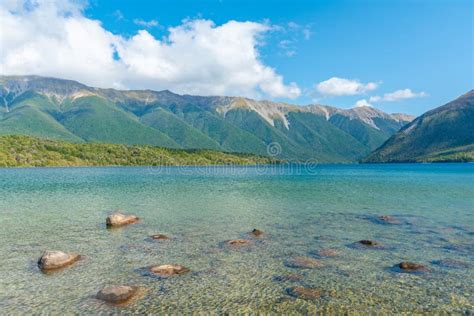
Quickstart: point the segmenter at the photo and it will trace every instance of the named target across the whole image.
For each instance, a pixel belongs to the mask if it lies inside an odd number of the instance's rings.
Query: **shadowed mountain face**
[[[0,76],[0,134],[20,134],[79,142],[101,142],[125,144],[147,144],[172,148],[195,149],[206,149],[267,155],[270,144],[279,158],[294,160],[314,159],[321,162],[352,162],[360,159],[379,146],[413,118],[399,114],[388,114],[374,108],[364,107],[346,110],[320,105],[301,106],[265,101],[258,101],[240,97],[227,97],[178,95],[168,91],[153,91],[149,90],[131,91],[92,88],[74,81],[34,76]]]
[[[430,161],[474,161],[474,90],[472,90],[453,101],[428,112],[417,118],[407,125],[394,135],[384,144],[365,159],[366,162],[407,162]]]

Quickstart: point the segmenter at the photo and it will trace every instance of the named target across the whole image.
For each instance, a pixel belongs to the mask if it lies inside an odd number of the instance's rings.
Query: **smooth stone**
[[[250,233],[251,235],[255,237],[259,237],[264,234],[264,232],[258,229],[253,229]]]
[[[139,219],[137,216],[133,215],[128,215],[120,213],[116,213],[109,215],[106,219],[106,226],[109,227],[118,227],[130,224],[137,223]]]
[[[104,301],[109,303],[118,304],[123,303],[131,299],[138,291],[138,287],[134,286],[122,285],[117,286],[109,286],[102,289],[97,293],[96,298]]]
[[[328,248],[324,249],[322,249],[317,252],[318,255],[322,257],[335,257],[340,255],[340,251],[336,249]]]
[[[310,257],[306,257],[300,256],[299,257],[295,257],[291,259],[291,260],[287,262],[287,266],[294,268],[307,268],[305,269],[321,268],[325,266],[325,264],[319,260]]]
[[[361,240],[359,241],[358,242],[358,243],[363,245],[366,246],[377,246],[381,245],[376,241],[370,240]]]
[[[401,270],[405,271],[422,272],[426,272],[430,270],[423,265],[415,263],[409,262],[402,262],[398,264],[398,266]]]
[[[184,274],[190,272],[190,269],[187,268],[183,266],[179,265],[165,264],[167,265],[154,266],[150,267],[150,272],[166,277],[171,276]]]
[[[320,298],[322,294],[321,290],[316,288],[310,288],[299,286],[295,286],[287,289],[287,293],[292,296],[298,298],[307,300],[316,299]]]
[[[155,240],[169,240],[169,237],[163,234],[154,234],[156,235],[152,235],[151,238]]]
[[[226,241],[226,244],[232,246],[237,246],[237,247],[250,245],[251,241],[244,239],[234,239],[236,240],[232,240]]]
[[[400,220],[392,216],[388,215],[380,215],[382,216],[378,216],[378,220],[385,223],[396,225],[401,224]]]
[[[39,259],[37,263],[41,270],[48,270],[61,268],[72,264],[80,259],[80,255],[76,253],[65,253],[61,251],[45,251]]]

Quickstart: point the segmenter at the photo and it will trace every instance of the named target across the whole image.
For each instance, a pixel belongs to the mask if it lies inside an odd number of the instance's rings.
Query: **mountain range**
[[[320,162],[354,162],[361,159],[384,143],[387,139],[412,120],[412,116],[404,114],[389,114],[371,107],[344,109],[316,104],[302,106],[266,101],[259,101],[241,97],[179,95],[168,91],[103,89],[90,87],[75,81],[35,76],[0,76],[0,135],[18,134],[76,142],[95,142],[125,144],[145,144],[169,148],[190,149],[208,149],[220,151],[250,153],[261,155],[271,155],[290,160],[315,159]]]
[[[474,161],[474,89],[444,105],[427,112],[414,120],[405,126],[365,159],[365,162],[414,162],[459,161]]]

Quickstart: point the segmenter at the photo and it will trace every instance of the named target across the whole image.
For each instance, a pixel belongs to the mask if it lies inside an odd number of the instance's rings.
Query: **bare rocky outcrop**
[[[108,228],[124,226],[125,225],[137,223],[139,220],[138,216],[133,215],[129,215],[118,212],[117,212],[110,215],[106,218],[106,225]]]
[[[67,253],[60,251],[51,251],[49,250],[44,252],[38,261],[38,267],[42,270],[52,270],[61,268],[72,264],[80,259],[80,255],[76,253]]]

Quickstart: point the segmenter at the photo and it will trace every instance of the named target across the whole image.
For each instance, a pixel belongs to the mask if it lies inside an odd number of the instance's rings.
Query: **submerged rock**
[[[377,241],[369,240],[361,240],[357,242],[360,244],[366,246],[372,247],[376,246],[380,246],[380,245]]]
[[[264,232],[258,229],[253,229],[250,233],[251,236],[255,237],[259,237],[264,234]]]
[[[335,257],[340,255],[340,251],[336,249],[330,248],[325,248],[327,249],[322,249],[317,252],[317,255],[323,257]]]
[[[398,268],[403,271],[408,272],[425,272],[429,271],[429,269],[423,265],[415,263],[409,262],[402,262],[398,264]]]
[[[398,225],[401,224],[401,221],[394,217],[389,215],[380,215],[382,216],[378,216],[378,220],[381,222],[394,225]]]
[[[243,246],[247,246],[251,244],[251,242],[250,240],[242,239],[237,239],[233,240],[230,240],[226,241],[226,244],[231,246],[238,247]]]
[[[131,299],[137,294],[138,290],[137,286],[120,285],[118,286],[109,286],[102,289],[97,293],[96,298],[109,303],[118,304],[125,303]]]
[[[108,216],[106,219],[106,226],[109,227],[118,227],[130,224],[136,223],[140,220],[137,216],[133,215],[128,215],[120,213],[117,212]]]
[[[154,240],[169,240],[169,237],[163,234],[156,234],[149,237],[152,238]]]
[[[323,292],[319,289],[315,288],[309,288],[301,286],[296,286],[292,287],[286,289],[287,293],[292,296],[298,298],[308,300],[317,299],[321,297],[322,293]]]
[[[299,256],[291,259],[286,263],[287,266],[293,268],[307,268],[305,269],[321,268],[325,266],[325,265],[322,261],[309,257]]]
[[[272,279],[275,281],[282,282],[290,281],[292,282],[301,281],[303,278],[303,276],[299,274],[289,274],[287,275],[276,276]]]
[[[61,268],[72,264],[80,259],[80,255],[76,253],[65,253],[61,251],[45,251],[39,259],[37,263],[38,263],[38,267],[42,270],[49,270]]]
[[[166,264],[167,265],[153,266],[149,268],[150,272],[165,277],[184,274],[190,272],[190,269],[180,265]]]

